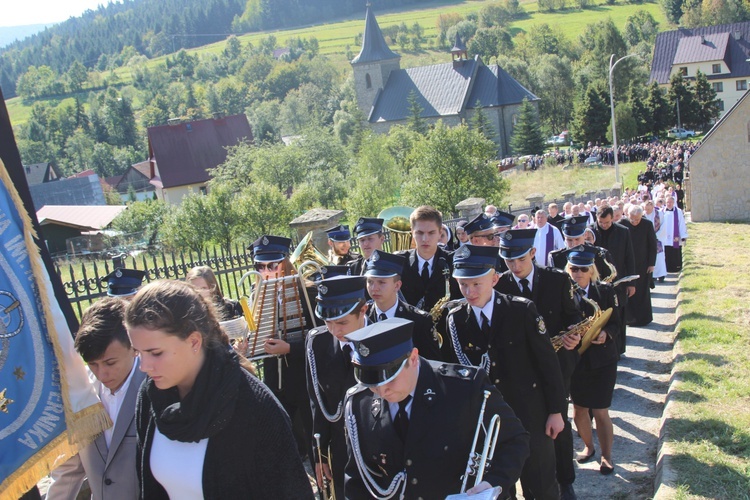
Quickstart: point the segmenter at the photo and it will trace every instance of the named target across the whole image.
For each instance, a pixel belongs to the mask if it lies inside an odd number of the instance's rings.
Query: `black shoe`
[[[590,454],[586,455],[582,455],[577,457],[576,460],[579,464],[583,464],[589,462],[595,455],[596,451],[594,448]]]
[[[578,500],[572,484],[567,485],[559,485],[560,489],[560,500]]]
[[[610,467],[602,463],[600,466],[600,473],[603,475],[609,475],[613,473],[614,469],[613,467]]]
[[[665,277],[660,277],[659,276],[658,281],[661,283],[665,281]]]

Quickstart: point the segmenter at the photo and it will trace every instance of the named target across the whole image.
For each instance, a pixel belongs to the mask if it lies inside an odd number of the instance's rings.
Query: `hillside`
[[[31,25],[0,27],[0,49],[16,41],[20,41],[27,37],[37,33],[43,30],[50,25],[46,24],[35,24]]]

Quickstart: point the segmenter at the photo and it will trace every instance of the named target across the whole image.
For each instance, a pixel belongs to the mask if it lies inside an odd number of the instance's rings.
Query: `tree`
[[[490,121],[487,117],[482,108],[481,102],[478,99],[474,107],[475,111],[470,120],[470,128],[481,133],[486,139],[493,140],[496,136],[496,132]]]
[[[680,73],[675,73],[670,79],[670,87],[668,93],[668,100],[671,108],[676,110],[678,122],[678,126],[695,126],[699,120],[698,111],[698,106],[695,100],[691,83],[683,78]]]
[[[402,203],[414,205],[427,204],[435,207],[445,213],[453,212],[457,203],[469,197],[484,197],[488,203],[499,204],[507,190],[507,183],[499,173],[493,161],[496,157],[497,149],[496,144],[485,138],[478,132],[470,129],[465,125],[449,127],[439,120],[427,135],[418,139],[406,160],[410,165],[409,179],[403,187],[401,199]]]
[[[585,51],[581,59],[586,62],[592,64],[598,70],[601,77],[607,77],[609,60],[611,54],[615,54],[617,58],[624,56],[627,52],[627,45],[621,34],[611,18],[608,18],[597,22],[587,25],[583,32],[579,37],[579,43]],[[618,66],[621,75],[627,74],[622,65],[629,64],[629,61],[623,61]],[[627,84],[623,88],[627,89]]]
[[[574,84],[570,61],[566,58],[551,54],[538,57],[530,66],[530,70],[534,83],[532,89],[539,98],[539,113],[541,121],[549,126],[552,133],[560,133],[568,124],[572,115],[572,110],[570,104],[574,99]]]
[[[467,48],[470,55],[480,55],[484,58],[497,57],[499,54],[512,52],[513,48],[512,35],[504,28],[497,26],[495,27],[478,29],[473,37],[468,41]]]
[[[112,225],[115,230],[120,231],[126,234],[136,233],[143,231],[148,238],[150,246],[158,240],[159,232],[170,207],[165,202],[158,200],[146,200],[144,201],[136,201],[128,204],[128,209],[122,212],[113,220]]]
[[[668,20],[672,24],[678,24],[683,14],[683,10],[684,0],[660,0],[661,5],[664,12]]]
[[[630,141],[639,135],[636,121],[633,115],[632,104],[622,101],[615,106],[615,114],[618,139],[618,144]],[[607,130],[607,140],[613,143],[612,127],[611,120]]]
[[[201,253],[207,242],[211,224],[206,207],[206,196],[195,193],[191,193],[183,197],[179,207],[169,210],[165,217],[161,232],[161,240],[167,248],[174,250],[181,250],[187,248],[192,251]]]
[[[347,214],[350,220],[356,220],[360,217],[375,217],[382,208],[395,204],[402,179],[395,160],[386,147],[387,137],[379,134],[368,133],[363,140],[356,162],[349,177],[354,180],[351,184],[346,201]]]
[[[78,92],[82,89],[88,78],[88,73],[84,65],[77,60],[76,59],[67,71],[66,76],[69,88],[73,92]]]
[[[698,70],[694,85],[694,90],[696,106],[696,127],[702,131],[707,131],[710,123],[719,117],[720,111],[719,104],[720,100],[717,98],[717,94],[708,80],[705,74]]]
[[[513,130],[510,145],[515,155],[543,154],[545,146],[545,141],[541,131],[535,106],[525,97],[519,110],[518,120]]]
[[[413,89],[409,94],[407,99],[409,106],[409,116],[407,126],[413,131],[423,135],[427,132],[427,126],[421,115],[423,110],[416,93]]]
[[[249,185],[241,191],[236,201],[238,218],[237,230],[239,235],[251,241],[264,234],[286,234],[289,230],[289,223],[293,217],[286,197],[274,186],[262,183]]]
[[[584,95],[576,101],[574,108],[574,116],[571,125],[571,132],[576,141],[593,143],[598,142],[603,143],[605,139],[605,134],[608,124],[611,120],[611,112],[607,95],[598,84],[592,84],[587,89]]]
[[[643,10],[638,10],[632,15],[628,17],[624,29],[624,36],[629,46],[634,47],[644,40],[652,45],[655,41],[658,30],[659,23],[654,18],[650,12]]]
[[[663,92],[656,82],[653,82],[648,88],[646,100],[646,107],[647,113],[646,118],[647,132],[656,136],[663,134],[673,122],[673,110]]]

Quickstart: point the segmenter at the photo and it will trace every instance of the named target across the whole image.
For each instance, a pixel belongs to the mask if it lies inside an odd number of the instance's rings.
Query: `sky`
[[[81,15],[84,11],[97,8],[99,4],[107,4],[110,0],[3,0],[0,9],[0,27],[17,26],[36,24],[44,24],[60,22],[72,17]]]

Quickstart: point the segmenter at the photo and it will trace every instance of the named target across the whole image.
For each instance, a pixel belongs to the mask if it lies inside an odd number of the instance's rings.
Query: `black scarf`
[[[151,379],[147,380],[147,392],[152,404],[151,410],[159,431],[169,439],[184,442],[196,442],[215,435],[224,428],[233,416],[242,374],[236,354],[225,349],[220,348],[207,351],[204,363],[196,378],[192,390],[180,402],[177,387],[161,390],[156,387]]]

